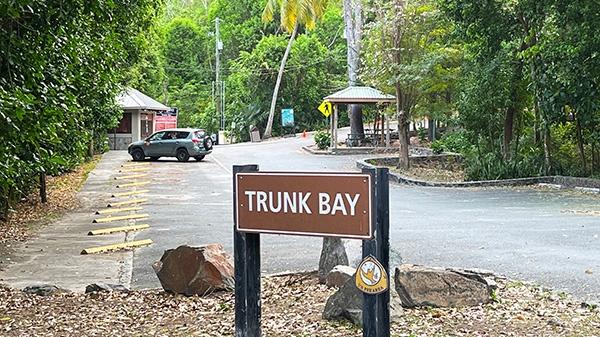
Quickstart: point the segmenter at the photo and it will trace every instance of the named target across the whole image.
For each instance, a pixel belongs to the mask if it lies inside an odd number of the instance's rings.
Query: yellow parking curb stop
[[[147,174],[133,174],[135,175],[130,175],[114,177],[114,180],[123,180],[139,178],[146,177],[149,175]]]
[[[149,199],[145,198],[140,198],[142,199],[133,199],[125,201],[119,202],[110,203],[106,206],[109,207],[117,207],[125,205],[137,204],[146,202]]]
[[[133,215],[118,216],[102,218],[95,219],[91,222],[96,223],[103,223],[122,220],[130,220],[146,218],[150,215],[147,214],[131,214]]]
[[[118,188],[124,188],[138,186],[142,186],[150,184],[150,181],[144,181],[142,182],[138,182],[122,184],[115,186]]]
[[[145,172],[151,169],[149,168],[151,167],[141,167],[137,168],[126,168],[119,170],[119,173],[130,173],[141,172]]]
[[[146,229],[150,227],[149,224],[139,224],[141,225],[136,225],[126,226],[107,228],[89,231],[87,235],[99,235],[115,233],[122,232],[136,231]]]
[[[144,209],[141,207],[127,207],[125,208],[115,208],[99,210],[94,213],[97,214],[108,214],[122,212],[135,211]]]
[[[81,251],[81,255],[106,252],[119,250],[133,248],[137,248],[149,245],[153,243],[153,241],[149,239],[141,240],[126,242],[124,243],[101,246],[91,248],[87,248]]]
[[[117,193],[113,194],[112,195],[113,198],[124,196],[129,196],[133,195],[142,194],[149,192],[149,190],[136,190],[138,191],[133,191]]]

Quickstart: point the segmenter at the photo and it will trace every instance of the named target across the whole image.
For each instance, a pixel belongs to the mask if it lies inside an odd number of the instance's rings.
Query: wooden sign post
[[[369,270],[369,277],[388,277],[389,273],[389,193],[388,168],[366,169],[361,173],[306,173],[284,172],[259,172],[257,165],[233,166],[235,294],[235,337],[257,337],[262,336],[260,322],[261,313],[260,286],[260,233],[338,237],[363,240],[363,259],[368,257],[370,266],[379,266],[377,271]],[[370,337],[389,336],[389,282],[376,282],[377,291],[364,294],[363,317],[363,335]]]

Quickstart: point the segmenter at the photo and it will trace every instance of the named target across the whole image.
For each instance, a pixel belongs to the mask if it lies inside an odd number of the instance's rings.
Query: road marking
[[[122,184],[115,186],[118,188],[125,188],[138,186],[142,186],[150,184],[150,181],[144,181],[142,182],[138,182]]]
[[[132,179],[146,177],[149,175],[147,174],[135,174],[133,175],[129,175],[114,177],[114,180],[121,180]]]
[[[145,172],[151,169],[148,167],[140,167],[138,168],[134,168],[122,169],[117,172],[122,173],[130,173],[141,172]]]
[[[125,205],[137,204],[146,202],[149,199],[145,198],[141,198],[139,199],[133,199],[125,201],[120,202],[110,203],[106,206],[108,207],[117,207]]]
[[[135,211],[144,209],[141,207],[129,207],[127,208],[117,208],[105,209],[97,211],[96,212],[95,214],[109,214],[121,212]]]
[[[146,218],[150,215],[148,214],[131,214],[133,215],[118,216],[102,218],[95,219],[91,222],[96,223],[103,223],[122,220],[129,220]]]
[[[131,248],[136,248],[145,246],[149,245],[153,243],[153,241],[149,239],[133,241],[122,243],[95,247],[83,249],[81,253],[83,255],[97,253],[113,251]]]
[[[121,165],[121,167],[125,167],[123,168],[129,167],[133,167],[148,166],[151,164],[147,162],[129,162]]]
[[[108,228],[93,230],[89,232],[88,231],[88,235],[101,235],[114,233],[123,232],[136,231],[146,229],[150,227],[149,224],[142,224],[138,225],[124,226]]]
[[[214,155],[210,157],[214,162],[224,170],[231,175],[232,173],[232,171],[231,171],[224,166]]]
[[[117,193],[111,195],[113,196],[110,196],[114,198],[118,197],[135,195],[147,193],[150,191],[148,190],[136,190],[138,191],[133,191]]]

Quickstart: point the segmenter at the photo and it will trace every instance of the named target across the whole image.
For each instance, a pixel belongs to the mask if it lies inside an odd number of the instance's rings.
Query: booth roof
[[[170,108],[166,106],[157,101],[141,92],[133,88],[129,88],[117,97],[117,101],[122,108],[128,110],[143,110],[166,111]]]
[[[374,88],[361,86],[351,86],[349,87],[334,93],[324,98],[324,100],[333,103],[349,104],[374,103],[390,103],[396,100],[395,96],[382,93],[381,91]]]

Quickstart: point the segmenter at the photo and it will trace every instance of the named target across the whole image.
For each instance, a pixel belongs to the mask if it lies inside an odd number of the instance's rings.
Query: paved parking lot
[[[507,276],[538,282],[546,286],[568,291],[583,299],[600,300],[600,197],[575,192],[525,188],[463,189],[429,188],[392,185],[390,190],[392,263],[406,262],[439,266],[472,267],[489,269]],[[354,171],[357,156],[319,156],[306,153],[300,148],[312,140],[296,138],[261,143],[219,146],[203,161],[182,163],[165,159],[149,163],[151,179],[144,208],[150,228],[126,235],[114,234],[106,238],[82,238],[81,233],[89,229],[93,209],[100,204],[93,200],[72,219],[70,214],[56,226],[48,227],[15,258],[24,263],[0,274],[9,283],[19,282],[35,276],[33,271],[45,265],[45,275],[58,274],[59,281],[75,285],[104,277],[111,281],[131,282],[134,288],[158,287],[159,283],[151,267],[152,263],[160,258],[164,250],[184,244],[197,245],[217,242],[222,243],[228,252],[232,252],[232,186],[231,167],[235,164],[259,164],[262,170],[301,171]],[[294,236],[262,235],[262,270],[266,273],[317,268],[322,239]],[[116,167],[129,159],[126,152],[111,152],[106,155],[81,194],[85,198],[105,196],[114,191],[114,182],[109,180]],[[150,239],[154,244],[133,251],[86,256],[78,254],[83,245]],[[360,256],[360,240],[345,240],[350,261],[356,263]],[[52,246],[73,246],[68,250],[45,251],[39,254],[34,250]],[[49,254],[56,257],[63,253],[68,262],[47,259]],[[85,226],[74,223],[78,218]],[[61,226],[67,220],[71,225]]]

